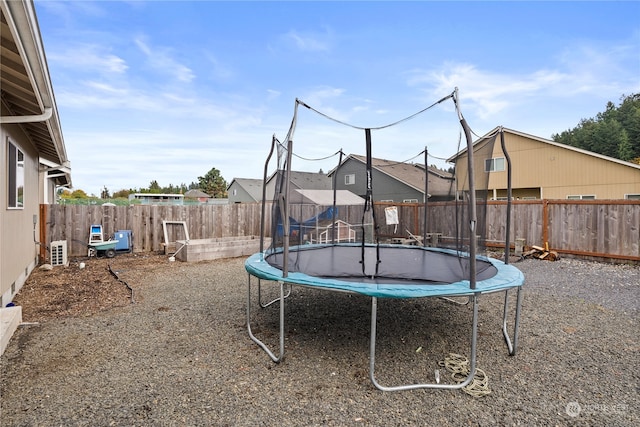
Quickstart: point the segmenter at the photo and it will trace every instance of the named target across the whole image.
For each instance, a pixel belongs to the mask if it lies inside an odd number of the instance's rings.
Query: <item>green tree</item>
[[[640,93],[626,97],[618,109],[620,114],[620,121],[626,132],[633,152],[635,157],[640,157]]]
[[[152,180],[150,183],[149,188],[149,192],[152,193],[157,193],[155,194],[161,193],[161,188],[159,184],[156,180]]]
[[[633,150],[625,131],[623,137],[618,146],[618,158],[622,160],[630,162],[633,158]]]
[[[222,177],[219,170],[214,167],[203,176],[198,177],[198,185],[200,189],[211,196],[215,198],[223,198],[227,197],[227,191],[226,193],[227,183]]]
[[[77,199],[86,199],[89,197],[86,193],[86,192],[80,189],[77,189],[72,192],[71,193],[70,198]]]
[[[123,189],[113,193],[112,196],[114,198],[128,198],[129,194],[135,193],[137,191]]]
[[[575,128],[564,131],[559,134],[553,134],[552,139],[557,142],[588,150],[593,152],[628,161],[635,158],[640,157],[640,93],[627,96],[622,95],[620,104],[617,108],[614,103],[608,102],[603,112],[597,114],[595,118],[583,119]]]
[[[588,137],[589,141],[585,141],[585,143],[590,143],[590,151],[606,155],[610,157],[617,158],[618,156],[618,148],[621,142],[627,138],[624,130],[618,121],[612,119],[609,119],[598,122],[593,128]]]

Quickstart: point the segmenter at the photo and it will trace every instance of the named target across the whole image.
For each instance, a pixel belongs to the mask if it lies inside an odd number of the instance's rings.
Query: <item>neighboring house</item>
[[[229,203],[253,203],[262,201],[263,179],[234,178],[227,188]]]
[[[194,201],[205,204],[208,202],[211,197],[200,189],[191,189],[184,193],[184,198],[185,200]]]
[[[290,176],[290,185],[289,189],[291,193],[297,189],[304,190],[330,190],[333,188],[332,183],[332,179],[328,175],[321,172],[317,173],[296,171],[291,171]],[[277,174],[273,173],[267,181],[267,200],[273,199],[273,196],[275,192],[276,180]]]
[[[347,190],[336,190],[334,194],[334,190],[320,190],[294,189],[290,198],[290,203],[307,204],[313,204],[321,206],[330,206],[334,204],[334,195],[335,195],[335,204],[339,206],[350,205],[363,205],[366,200]]]
[[[519,199],[640,199],[640,165],[631,163],[509,129],[503,129],[506,150],[512,164],[512,198]],[[507,181],[506,160],[498,137],[494,145],[491,158],[476,159],[475,163],[489,172],[489,191],[491,199],[504,199],[507,195]],[[456,161],[457,167],[466,169],[466,149],[448,161]],[[497,128],[474,143],[474,154],[479,143],[487,136],[497,132]]]
[[[261,202],[263,195],[263,179],[234,178],[229,185],[227,190],[230,203],[248,203]],[[332,190],[332,181],[330,177],[323,173],[318,173],[295,171],[291,171],[290,180],[290,191],[293,192],[297,189],[302,190]],[[266,188],[266,197],[267,201],[271,201],[274,195],[277,175],[274,173],[267,179]]]
[[[376,158],[372,158],[372,176],[373,200],[378,201],[400,203],[423,203],[425,191],[425,170],[424,165],[393,161]],[[345,158],[339,166],[330,172],[331,177],[336,173],[336,189],[348,190],[362,197],[366,196],[367,185],[366,166],[366,156],[351,154]],[[453,185],[452,175],[447,172],[428,166],[428,192],[430,201],[446,200]]]
[[[184,205],[184,194],[171,194],[149,193],[133,193],[128,196],[129,202],[136,202],[143,205]]]
[[[0,36],[1,40],[0,75],[0,185],[1,190],[0,205],[0,355],[4,349],[10,337],[21,320],[20,307],[4,308],[11,302],[39,261],[38,226],[40,222],[40,204],[55,203],[56,187],[71,186],[70,165],[66,151],[43,45],[33,2],[0,0]]]

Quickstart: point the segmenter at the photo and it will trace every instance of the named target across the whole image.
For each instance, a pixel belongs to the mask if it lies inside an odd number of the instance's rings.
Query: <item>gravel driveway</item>
[[[361,296],[295,287],[287,308],[286,359],[277,365],[249,339],[245,325],[246,275],[241,258],[192,264],[170,263],[131,285],[136,290],[137,303],[88,316],[52,320],[19,328],[0,361],[0,426],[272,426],[541,425],[585,425],[640,426],[639,326],[640,267],[595,263],[565,259],[555,262],[527,260],[515,264],[526,276],[518,354],[510,358],[500,332],[503,294],[481,296],[478,356],[478,366],[486,372],[491,393],[477,398],[460,391],[418,390],[386,393],[375,389],[368,378],[368,362],[370,299]],[[383,385],[412,380],[432,381],[439,362],[449,353],[467,354],[471,308],[436,299],[379,301],[377,378]],[[276,346],[278,314],[277,306],[254,312],[254,332]]]

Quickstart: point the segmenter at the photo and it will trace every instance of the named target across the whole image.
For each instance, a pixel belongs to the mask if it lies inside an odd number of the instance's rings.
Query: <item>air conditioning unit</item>
[[[68,264],[67,257],[67,241],[66,240],[62,241],[57,241],[51,242],[50,249],[50,260],[52,266],[65,266]]]

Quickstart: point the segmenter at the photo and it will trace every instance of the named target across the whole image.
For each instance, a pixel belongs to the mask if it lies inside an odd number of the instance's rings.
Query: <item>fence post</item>
[[[46,261],[47,254],[46,253],[46,249],[48,245],[47,236],[48,209],[46,204],[40,204],[39,209],[39,214],[40,218],[39,223],[39,263],[43,265]],[[34,224],[34,239],[35,237],[35,228],[36,224]]]
[[[541,243],[545,244],[549,242],[549,219],[548,204],[548,200],[543,198],[542,202],[543,208],[543,217],[542,232],[543,242]]]

